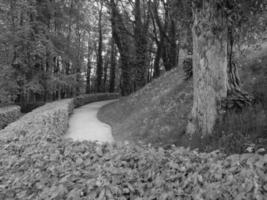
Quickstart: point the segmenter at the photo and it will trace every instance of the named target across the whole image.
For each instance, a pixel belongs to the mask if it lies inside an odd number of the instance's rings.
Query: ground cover
[[[4,128],[6,126],[16,120],[22,115],[20,111],[20,107],[18,106],[8,106],[4,107],[0,107],[0,129]]]
[[[86,141],[82,142],[76,142],[64,139],[55,133],[51,132],[45,135],[42,134],[19,136],[6,140],[0,140],[0,181],[0,199],[66,199],[70,200],[83,199],[134,199],[142,200],[157,199],[161,200],[174,199],[213,199],[253,199],[264,200],[267,194],[267,181],[266,177],[267,155],[249,154],[226,156],[217,152],[207,154],[174,147],[166,150],[149,146],[128,144],[112,144],[100,145]]]

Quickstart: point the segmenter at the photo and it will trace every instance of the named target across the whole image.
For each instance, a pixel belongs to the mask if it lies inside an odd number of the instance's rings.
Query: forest
[[[267,160],[267,0],[0,0],[0,183],[0,199],[130,199],[142,200],[203,199],[251,199],[264,200],[267,194],[266,166]],[[95,102],[118,99],[97,109],[96,118],[110,126],[115,143],[102,145],[88,141],[76,142],[63,137],[70,125],[70,119],[80,107]],[[13,113],[9,114],[10,108],[15,105]],[[23,184],[17,180],[24,180]]]
[[[77,96],[85,93],[118,92],[123,96],[127,96],[137,91],[153,80],[174,68],[183,68],[185,79],[190,79],[194,73],[194,100],[192,113],[188,125],[187,132],[194,132],[199,128],[205,133],[211,133],[218,117],[218,112],[225,112],[228,108],[235,109],[241,109],[254,103],[258,100],[241,88],[242,82],[238,74],[241,67],[242,53],[247,49],[259,48],[266,38],[266,0],[249,1],[240,1],[216,0],[215,2],[186,0],[182,1],[164,0],[133,1],[105,0],[99,1],[51,0],[7,1],[1,0],[1,61],[0,104],[5,105],[15,103],[21,106],[23,110],[28,111],[47,102]]]
[[[199,5],[196,0],[193,7],[192,1],[100,1],[77,1],[73,0],[63,1],[19,1],[11,0],[1,2],[1,74],[5,79],[1,78],[1,104],[12,102],[25,103],[31,102],[48,101],[76,96],[82,93],[119,91],[123,95],[128,95],[136,91],[158,76],[164,71],[168,71],[178,66],[181,50],[188,58],[184,60],[186,65],[192,62],[189,58],[193,52],[193,37],[204,32],[212,31],[210,37],[228,37],[217,42],[224,42],[228,49],[220,53],[228,53],[228,63],[235,62],[232,54],[238,45],[250,45],[259,41],[265,34],[265,28],[264,1],[220,1],[215,5]],[[198,17],[200,9],[214,9],[210,15],[211,19],[193,19],[193,15]],[[196,38],[195,43],[203,43]],[[202,42],[208,42],[209,38]],[[195,31],[192,32],[193,25]]]

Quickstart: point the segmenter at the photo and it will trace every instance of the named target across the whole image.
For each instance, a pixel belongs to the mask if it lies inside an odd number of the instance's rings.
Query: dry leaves
[[[222,154],[215,152],[209,154],[199,153],[181,148],[173,148],[168,150],[158,149],[152,147],[120,144],[101,145],[90,142],[75,142],[61,138],[53,133],[44,136],[27,136],[7,141],[1,140],[0,176],[0,199],[67,199],[71,200],[86,199],[146,199],[197,199],[263,199],[266,194],[267,174],[267,157],[254,154],[234,155],[227,158]]]

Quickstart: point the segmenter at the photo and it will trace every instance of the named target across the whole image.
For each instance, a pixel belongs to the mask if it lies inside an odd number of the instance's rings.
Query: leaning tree
[[[194,89],[192,113],[187,127],[187,131],[191,136],[200,133],[201,137],[211,134],[214,128],[216,121],[220,115],[224,113],[228,102],[234,100],[242,102],[245,105],[251,103],[252,98],[240,89],[240,83],[236,65],[233,61],[233,51],[235,39],[242,34],[242,38],[256,37],[257,30],[265,26],[266,21],[261,18],[266,10],[266,0],[193,0],[193,12],[194,22],[192,27],[193,43],[193,85]],[[244,27],[246,27],[246,32],[244,35]],[[263,30],[258,32],[263,32]]]

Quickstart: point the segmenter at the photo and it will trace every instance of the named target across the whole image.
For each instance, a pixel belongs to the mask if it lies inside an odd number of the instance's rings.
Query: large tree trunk
[[[192,118],[191,118],[186,131],[191,134],[197,133],[197,132],[204,136],[212,133],[216,120],[218,117],[220,104],[223,99],[227,97],[228,79],[227,66],[228,68],[227,49],[227,26],[226,26],[222,11],[218,10],[215,2],[207,1],[203,1],[201,4],[194,7],[194,22],[192,30],[193,36],[193,68],[194,96],[192,114]]]
[[[176,67],[178,63],[178,47],[176,41],[177,43],[176,23],[174,20],[172,2],[168,0],[164,4],[164,8],[165,12],[164,17],[164,23],[160,18],[160,16],[157,9],[156,10],[156,5],[154,5],[154,11],[155,19],[159,29],[160,39],[162,43],[162,49],[161,54],[164,66],[166,71],[168,71]]]
[[[147,29],[146,20],[142,20],[141,4],[140,0],[135,0],[135,25],[134,30],[135,50],[135,84],[136,88],[135,89],[137,90],[145,86],[146,82],[146,75],[147,55]]]
[[[121,66],[121,79],[120,83],[121,94],[122,96],[126,96],[130,94],[134,91],[132,87],[133,87],[131,83],[132,83],[131,78],[131,72],[130,68],[131,64],[130,64],[128,56],[126,56],[123,54],[122,53],[120,58]]]
[[[154,33],[155,41],[157,48],[154,60],[153,71],[153,78],[156,78],[160,76],[160,61],[162,56],[163,40],[163,35],[161,34],[159,34],[160,37],[158,37],[158,32],[156,25],[156,23],[160,23],[160,20],[158,14],[158,3],[157,1],[153,1],[152,6],[151,12],[152,18],[153,31]],[[157,26],[160,26],[161,28],[161,24]],[[160,30],[159,31],[160,33]]]
[[[193,9],[194,15],[194,22],[192,30],[193,36],[193,70],[194,96],[192,114],[187,127],[187,132],[192,134],[196,133],[200,133],[201,137],[212,134],[216,121],[221,113],[222,114],[229,109],[241,109],[245,106],[249,105],[253,102],[253,98],[240,89],[240,82],[237,71],[237,67],[233,59],[233,47],[234,41],[231,28],[228,23],[221,5],[213,1],[202,1],[198,0]]]
[[[113,36],[118,48],[120,55],[121,75],[121,79],[120,83],[121,93],[124,96],[126,96],[133,92],[132,86],[131,75],[131,55],[130,51],[131,45],[131,40],[128,34],[125,29],[125,27],[123,23],[123,19],[117,8],[114,0],[111,0],[110,3],[111,14],[112,32]]]
[[[167,35],[168,36],[164,37],[164,48],[162,56],[164,65],[165,66],[165,70],[168,71],[176,67],[178,63],[177,64],[178,58],[177,60],[178,56],[177,53],[178,53],[176,41],[176,26],[175,22],[171,19],[168,19],[171,21],[170,22],[168,22],[168,26]]]

